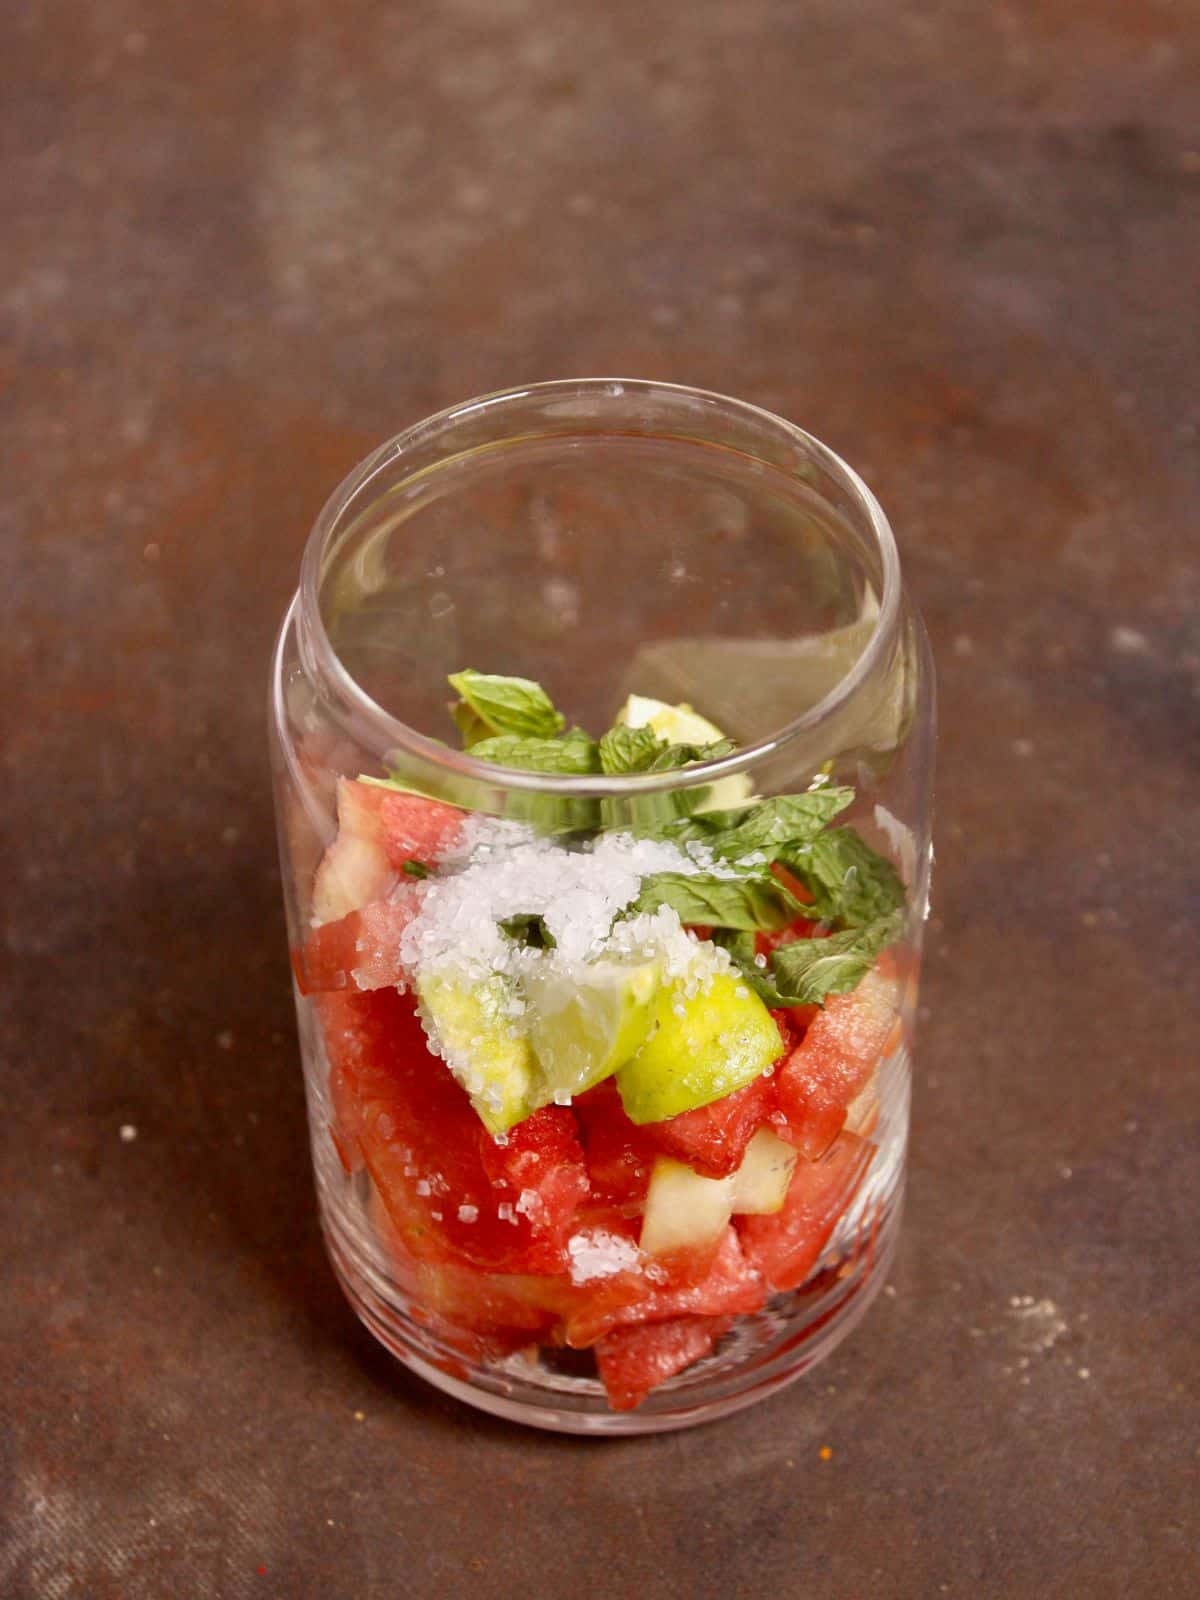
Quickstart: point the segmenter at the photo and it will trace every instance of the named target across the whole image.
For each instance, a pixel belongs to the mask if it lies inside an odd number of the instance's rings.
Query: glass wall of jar
[[[360,1318],[406,1365],[451,1394],[509,1418],[569,1432],[636,1433],[686,1426],[763,1398],[809,1369],[852,1328],[882,1284],[895,1245],[904,1181],[913,1016],[930,866],[933,681],[924,630],[902,586],[895,543],[881,507],[851,468],[799,427],[734,399],[657,383],[584,380],[534,386],[473,401],[420,423],[378,450],[335,493],[313,528],[272,668],[271,727],[288,922],[320,1213],[333,1267]]]

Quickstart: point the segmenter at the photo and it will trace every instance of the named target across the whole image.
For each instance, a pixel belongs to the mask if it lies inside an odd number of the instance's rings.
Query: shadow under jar
[[[912,1023],[928,883],[934,688],[924,629],[903,590],[894,539],[878,503],[849,466],[791,423],[727,397],[651,382],[580,379],[476,399],[418,424],[377,451],[336,491],[315,525],[274,659],[270,703],[277,809],[320,1217],[335,1271],[360,1318],[403,1363],[443,1390],[495,1414],[547,1428],[589,1434],[650,1433],[708,1420],[765,1397],[811,1368],[853,1327],[883,1282],[896,1240],[904,1182]]]

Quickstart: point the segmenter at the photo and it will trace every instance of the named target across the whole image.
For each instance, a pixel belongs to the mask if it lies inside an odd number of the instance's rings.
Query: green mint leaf
[[[801,939],[778,947],[770,958],[770,978],[782,1005],[822,1004],[828,994],[852,991],[873,964],[881,950],[898,938],[905,927],[902,910],[896,910],[860,928],[852,928],[825,938]]]
[[[408,876],[419,879],[427,879],[431,874],[431,869],[423,863],[415,859],[409,859],[403,863],[402,870]]]
[[[786,889],[772,879],[729,879],[707,874],[690,875],[672,872],[661,872],[644,877],[634,909],[638,912],[653,912],[665,905],[676,911],[683,923],[739,930],[777,929],[786,927],[801,914],[801,906]]]
[[[720,759],[734,752],[736,746],[733,741],[726,739],[703,745],[689,744],[671,744],[660,750],[645,770],[656,772],[675,770],[694,763]]]
[[[765,959],[761,967],[758,962],[754,932],[734,931],[717,928],[712,935],[712,942],[725,949],[744,980],[771,1010],[786,1007],[790,1002],[779,991],[770,976]]]
[[[473,747],[484,736],[510,735],[534,738],[550,738],[561,731],[565,721],[541,686],[533,680],[479,673],[470,668],[449,676],[448,681],[458,693],[467,712],[460,713],[457,706],[451,710],[469,747]]]
[[[669,822],[652,821],[645,832],[652,836],[668,839],[678,844],[699,843],[728,862],[761,853],[767,861],[782,857],[789,848],[808,842],[855,799],[853,789],[828,786],[801,794],[779,796],[730,810],[700,812]]]
[[[600,772],[599,747],[583,730],[576,728],[558,738],[509,735],[494,736],[480,741],[471,747],[471,755],[478,759],[529,771],[565,775],[588,775]]]
[[[460,700],[451,707],[451,714],[460,732],[464,749],[470,750],[475,744],[492,735],[493,731],[487,722],[464,700]]]
[[[516,942],[532,948],[543,949],[552,949],[556,947],[556,941],[541,916],[534,914],[519,914],[503,920],[498,924],[505,934]]]
[[[599,742],[599,755],[602,771],[606,774],[623,774],[647,770],[658,754],[667,748],[649,727],[632,728],[619,724],[608,731]]]
[[[781,858],[813,894],[815,911],[822,919],[850,928],[863,927],[905,905],[905,887],[896,870],[888,860],[868,846],[854,828],[842,827],[828,829],[806,844],[789,846]]]
[[[836,815],[852,803],[855,791],[848,788],[826,787],[801,794],[777,796],[761,802],[740,815],[727,813],[702,815],[695,820],[706,826],[718,816],[720,831],[707,843],[712,850],[724,858],[733,860],[759,851],[772,860],[786,848],[815,838]]]

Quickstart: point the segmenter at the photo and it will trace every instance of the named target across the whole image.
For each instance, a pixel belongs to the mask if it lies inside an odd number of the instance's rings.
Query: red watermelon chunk
[[[772,1215],[738,1217],[736,1224],[745,1258],[777,1292],[798,1287],[813,1268],[839,1220],[861,1184],[876,1147],[851,1133],[843,1133],[818,1161],[798,1160],[782,1210]]]
[[[644,1124],[641,1130],[657,1150],[687,1163],[702,1175],[715,1178],[729,1176],[740,1164],[750,1140],[773,1108],[775,1097],[774,1077],[764,1076],[716,1101],[656,1123]]]
[[[613,1410],[620,1411],[634,1410],[651,1391],[709,1353],[716,1341],[730,1326],[732,1318],[685,1316],[656,1323],[618,1328],[600,1338],[595,1349],[598,1370]]]
[[[575,1100],[574,1107],[583,1141],[586,1162],[593,1193],[599,1199],[620,1202],[639,1202],[645,1199],[656,1148],[643,1129],[632,1123],[625,1112],[614,1080],[609,1078]]]
[[[781,1134],[811,1161],[829,1147],[845,1123],[847,1109],[869,1080],[880,1059],[890,1047],[898,1026],[899,984],[877,968],[866,975],[852,993],[829,996],[798,1047],[793,1051],[777,1074],[777,1116],[772,1119]]]
[[[443,1062],[430,1053],[412,1000],[391,989],[317,997],[332,1068],[331,1081],[339,1148],[364,1160],[388,1217],[414,1258],[424,1261],[469,1263],[503,1273],[555,1273],[566,1267],[565,1245],[575,1210],[588,1185],[581,1152],[558,1139],[559,1156],[545,1177],[519,1187],[505,1179],[494,1181],[483,1161],[479,1117]]]
[[[456,807],[419,795],[359,784],[355,788],[372,790],[378,796],[377,811],[382,846],[392,867],[399,871],[407,861],[416,860],[427,865],[435,865],[459,840],[467,813]]]
[[[566,1342],[575,1348],[587,1347],[617,1326],[660,1321],[683,1314],[718,1315],[756,1311],[764,1302],[767,1290],[757,1270],[745,1259],[733,1226],[728,1227],[716,1253],[677,1252],[673,1257],[638,1258],[635,1265],[576,1285],[576,1292],[566,1318]],[[604,1226],[609,1237],[635,1242],[639,1224],[615,1215]]]
[[[293,961],[298,984],[303,994],[344,989],[367,990],[402,985],[408,977],[399,959],[400,938],[420,903],[414,887],[410,892],[398,891],[398,898],[374,902],[313,930]]]

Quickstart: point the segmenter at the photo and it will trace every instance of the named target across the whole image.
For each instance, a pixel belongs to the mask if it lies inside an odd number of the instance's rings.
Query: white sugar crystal
[[[570,1263],[569,1273],[573,1284],[581,1284],[600,1278],[608,1277],[636,1267],[639,1260],[639,1251],[632,1241],[603,1229],[577,1233],[570,1238],[567,1247]]]
[[[424,1179],[419,1179],[415,1186],[415,1191],[418,1196],[427,1197],[431,1194],[431,1188],[429,1183]]]
[[[516,1224],[517,1218],[512,1204],[505,1202],[501,1202],[497,1208],[497,1215],[499,1219],[511,1224]]]
[[[465,1224],[474,1223],[478,1218],[479,1212],[476,1206],[468,1204],[463,1204],[458,1207],[457,1212],[458,1219]]]
[[[523,1189],[520,1194],[515,1207],[516,1212],[531,1219],[538,1215],[544,1208],[544,1202],[536,1190],[530,1189]]]
[[[685,852],[672,843],[634,838],[628,834],[606,834],[580,849],[569,849],[521,824],[476,816],[467,827],[454,853],[443,860],[439,877],[425,884],[418,909],[401,936],[399,957],[419,980],[438,973],[465,985],[478,984],[496,973],[514,980],[534,969],[553,972],[569,982],[580,977],[583,965],[602,956],[660,963],[664,981],[681,983],[688,999],[706,990],[715,972],[730,970],[727,954],[690,936],[670,907],[616,921],[638,896],[643,878],[657,872],[738,874],[736,868],[714,861],[710,852],[694,844]],[[507,937],[498,924],[521,914],[540,917],[556,943],[549,951],[528,948]],[[504,1011],[518,1033],[525,1027],[526,1004],[515,982]],[[495,1086],[463,1079],[470,1094],[482,1095],[493,1111],[501,1109]],[[442,1055],[435,1028],[424,1018],[432,1047]],[[481,1054],[487,1041],[477,1040]]]

